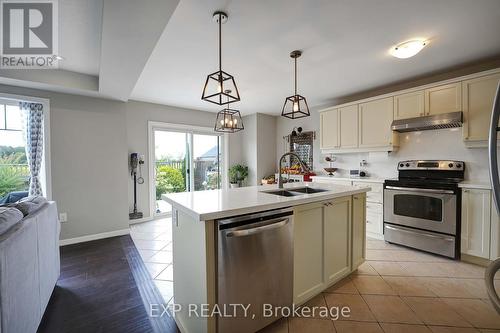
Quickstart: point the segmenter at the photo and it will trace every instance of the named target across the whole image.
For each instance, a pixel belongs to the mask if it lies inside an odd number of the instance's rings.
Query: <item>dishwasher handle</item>
[[[291,218],[286,218],[282,219],[277,219],[269,220],[267,224],[251,228],[236,230],[234,230],[226,231],[226,237],[236,237],[247,236],[278,228],[282,227],[289,223],[290,219]]]

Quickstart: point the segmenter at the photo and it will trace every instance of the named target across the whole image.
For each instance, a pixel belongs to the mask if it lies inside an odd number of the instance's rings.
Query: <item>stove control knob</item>
[[[448,164],[449,168],[453,168],[454,164],[453,166],[453,163],[450,163]]]
[[[404,166],[404,164],[402,163],[399,165],[402,169]]]
[[[406,163],[406,167],[409,167],[411,165],[408,163]]]
[[[461,164],[457,164],[455,165],[457,168],[461,168],[463,166]]]

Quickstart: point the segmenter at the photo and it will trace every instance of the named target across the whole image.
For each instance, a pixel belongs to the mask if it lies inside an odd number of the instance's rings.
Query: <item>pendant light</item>
[[[218,112],[214,129],[217,132],[232,133],[240,131],[244,129],[244,128],[240,112],[237,110],[228,108],[230,103],[231,103],[227,97],[228,101],[225,108]],[[231,90],[224,90],[225,94],[229,95],[231,94]]]
[[[310,116],[310,114],[306,99],[306,98],[298,94],[297,93],[297,58],[301,56],[302,52],[298,50],[290,52],[290,57],[294,59],[294,76],[295,80],[294,85],[294,95],[290,96],[286,98],[283,107],[281,115],[288,118],[292,119],[296,119],[305,117]]]
[[[201,99],[205,101],[220,105],[236,102],[240,100],[240,96],[233,76],[222,70],[222,66],[221,55],[222,51],[221,42],[221,27],[223,23],[227,22],[228,16],[225,12],[218,11],[213,14],[213,21],[219,24],[219,70],[208,75],[204,86]],[[233,94],[225,92],[229,90],[235,92]]]

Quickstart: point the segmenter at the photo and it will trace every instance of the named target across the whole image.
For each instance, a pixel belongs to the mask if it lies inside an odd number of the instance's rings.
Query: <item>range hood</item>
[[[418,117],[414,118],[395,120],[392,123],[391,127],[393,131],[402,132],[407,132],[429,130],[451,128],[462,127],[463,117],[461,110],[460,112],[454,112],[442,114]]]

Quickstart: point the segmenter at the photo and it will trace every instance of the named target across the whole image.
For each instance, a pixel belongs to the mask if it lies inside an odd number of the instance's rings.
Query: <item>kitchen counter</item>
[[[304,187],[319,188],[328,190],[324,192],[308,194],[300,194],[295,196],[289,197],[266,193],[278,189],[277,185],[254,186],[231,189],[225,189],[165,194],[162,195],[162,199],[169,203],[176,209],[186,214],[199,221],[204,221],[268,210],[287,207],[304,204],[367,192],[370,191],[370,187],[359,187],[310,183],[295,183],[283,185],[285,189]]]
[[[318,176],[314,176],[310,177],[314,180],[314,179],[327,180],[337,180],[346,181],[365,182],[380,183],[384,183],[385,179],[381,178],[371,177],[361,177],[357,178],[345,177],[332,176],[324,175],[320,175]]]
[[[461,188],[478,189],[485,189],[490,190],[492,189],[491,184],[490,182],[486,182],[470,181],[463,181],[459,183],[459,187]]]

